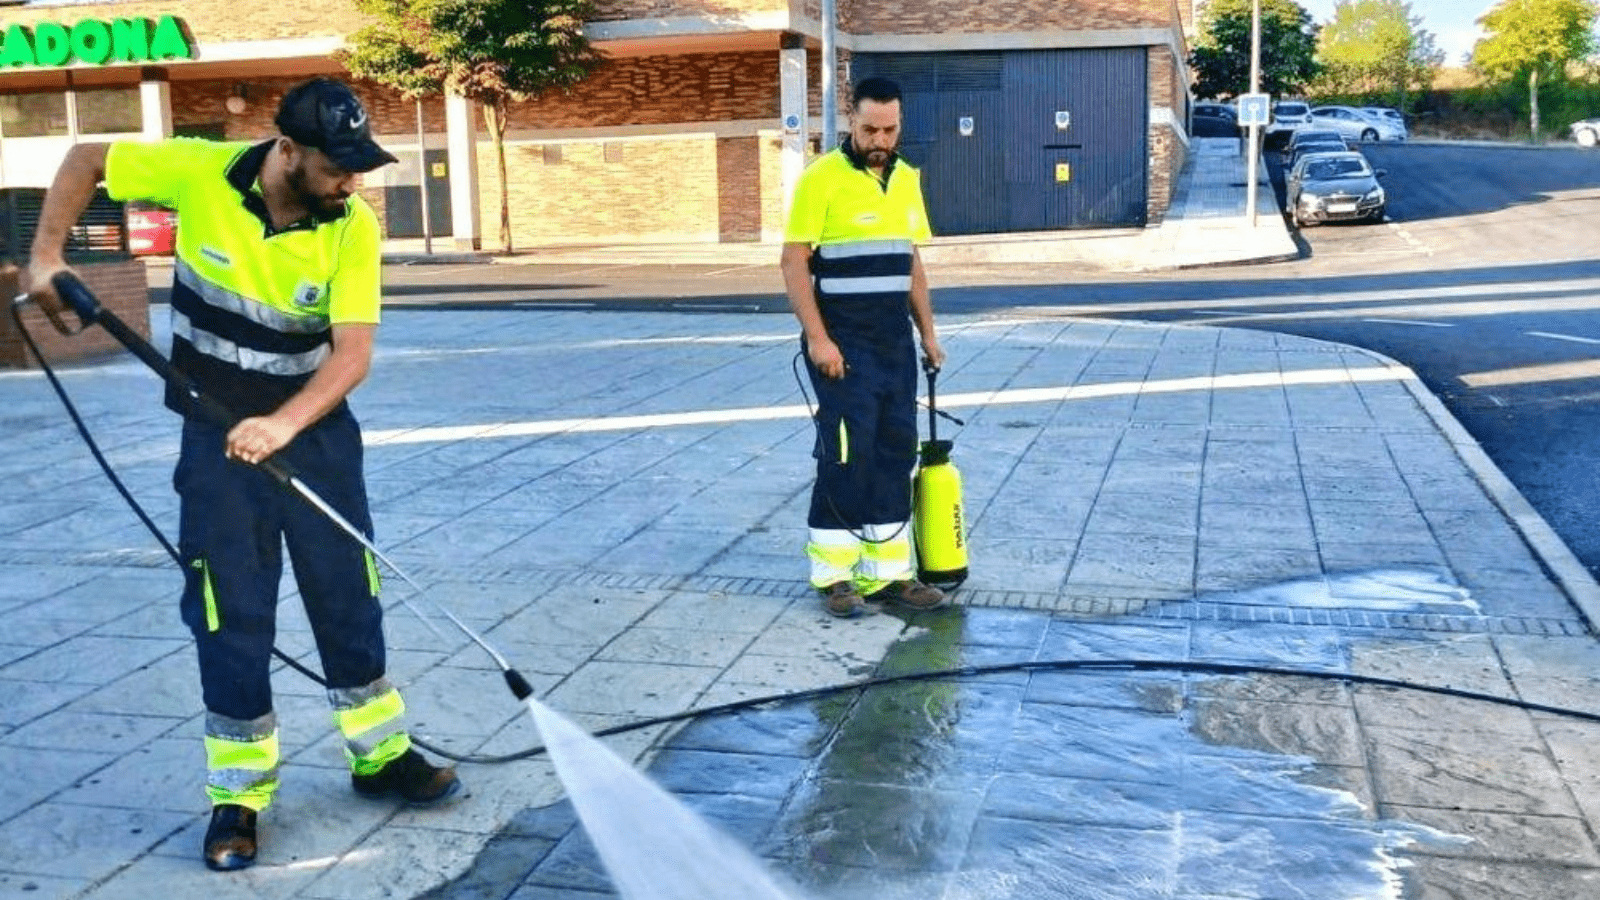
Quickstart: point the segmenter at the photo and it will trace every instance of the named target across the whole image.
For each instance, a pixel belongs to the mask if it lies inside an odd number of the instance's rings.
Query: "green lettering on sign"
[[[84,62],[97,65],[105,63],[111,53],[111,32],[106,23],[96,20],[86,20],[75,25],[71,31],[71,48],[73,55]]]
[[[120,61],[131,62],[150,59],[149,25],[148,20],[117,19],[112,22],[112,37],[113,57]]]
[[[65,64],[70,56],[69,36],[67,31],[61,24],[46,22],[36,26],[34,30],[36,58],[37,64],[43,66],[60,66]]]
[[[114,63],[139,63],[194,58],[194,51],[181,23],[175,16],[168,15],[155,19],[84,20],[69,27],[53,22],[40,22],[31,29],[19,23],[6,27],[0,53],[0,69],[27,66],[57,67],[76,63],[103,65]]]
[[[0,66],[11,67],[36,65],[32,48],[32,36],[25,27],[19,24],[13,24],[6,29],[3,48],[0,48]]]

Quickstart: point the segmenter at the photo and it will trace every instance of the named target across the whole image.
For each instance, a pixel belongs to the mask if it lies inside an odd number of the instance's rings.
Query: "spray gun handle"
[[[924,355],[921,359],[921,363],[923,370],[930,378],[934,376],[940,371],[940,367],[934,364],[931,357]]]
[[[57,294],[78,316],[85,327],[94,324],[103,312],[103,308],[97,299],[73,273],[63,270],[52,277],[51,282]]]

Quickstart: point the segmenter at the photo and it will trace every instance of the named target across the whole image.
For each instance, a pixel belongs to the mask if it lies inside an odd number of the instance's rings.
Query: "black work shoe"
[[[218,804],[213,807],[211,820],[204,838],[203,849],[204,861],[208,868],[218,871],[231,871],[245,868],[254,864],[257,851],[256,823],[258,814],[253,810],[236,804]]]
[[[824,610],[831,615],[842,618],[853,618],[868,612],[864,601],[851,581],[840,581],[819,590],[821,591]]]
[[[454,795],[462,786],[452,767],[437,767],[430,764],[416,749],[408,748],[404,753],[387,764],[377,772],[369,775],[352,774],[352,786],[357,793],[370,797],[397,796],[411,804],[424,805],[436,803]]]
[[[948,598],[943,591],[915,580],[895,581],[883,588],[870,594],[866,599],[871,602],[884,602],[912,610],[931,610],[944,606]]]

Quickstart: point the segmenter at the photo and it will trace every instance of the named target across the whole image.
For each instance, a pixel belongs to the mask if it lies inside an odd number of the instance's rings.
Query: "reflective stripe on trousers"
[[[270,713],[255,720],[240,720],[208,712],[204,742],[207,764],[206,793],[212,804],[231,804],[243,806],[258,812],[268,807],[278,786],[280,750],[276,717]]]
[[[411,745],[404,724],[405,705],[398,691],[385,678],[364,687],[328,690],[328,698],[334,709],[334,719],[345,741],[345,753],[353,772],[361,775],[372,774],[405,752]]]

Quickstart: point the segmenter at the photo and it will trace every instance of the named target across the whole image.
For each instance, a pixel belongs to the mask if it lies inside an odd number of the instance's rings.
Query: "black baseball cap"
[[[347,85],[329,78],[317,77],[294,86],[283,97],[274,121],[281,133],[299,144],[320,150],[337,165],[350,172],[366,172],[399,160],[372,140],[367,111]]]

